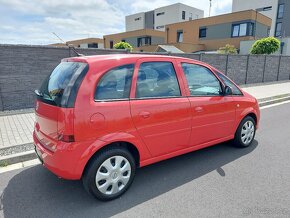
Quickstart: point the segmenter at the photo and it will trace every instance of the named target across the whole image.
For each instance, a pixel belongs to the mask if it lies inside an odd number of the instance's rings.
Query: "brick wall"
[[[38,88],[45,77],[57,66],[61,59],[66,57],[75,56],[75,54],[71,49],[43,46],[4,45],[0,45],[0,111],[28,108],[33,107],[34,97],[33,91]],[[290,66],[290,56],[266,56],[262,55],[258,56],[236,55],[194,54],[168,54],[204,61],[215,67],[223,72],[239,84],[267,82],[281,80],[289,80]],[[123,50],[84,49],[78,49],[78,52],[87,55],[95,55],[117,53],[128,53]]]

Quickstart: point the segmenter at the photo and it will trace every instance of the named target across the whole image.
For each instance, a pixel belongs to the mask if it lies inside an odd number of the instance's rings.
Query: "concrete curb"
[[[37,158],[36,154],[34,150],[30,150],[32,151],[28,151],[14,154],[8,155],[1,157],[0,158],[0,167],[4,167],[13,164],[30,160],[35,159]]]
[[[28,150],[30,151],[21,152],[8,155],[3,155],[5,156],[0,157],[0,167],[4,167],[9,165],[14,164],[21,162],[32,160],[37,158],[37,157],[34,150]],[[282,95],[269,98],[262,99],[258,100],[259,102],[259,106],[261,107],[270,105],[274,104],[279,103],[290,100],[290,94],[284,94],[286,95]],[[28,143],[28,144],[13,146],[18,148],[26,145],[34,145],[32,143]],[[1,149],[2,151],[6,149],[11,149],[14,147],[8,147],[10,148],[5,148]],[[31,147],[31,149],[33,149],[32,146]]]
[[[290,95],[287,95],[289,96],[277,98],[273,99],[273,98],[269,100],[266,100],[259,102],[259,106],[261,107],[270,105],[274,104],[279,103],[290,100]]]

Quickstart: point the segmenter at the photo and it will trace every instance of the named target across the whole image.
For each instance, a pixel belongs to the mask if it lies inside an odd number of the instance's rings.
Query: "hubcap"
[[[252,121],[248,121],[243,125],[241,133],[241,138],[242,142],[246,145],[250,144],[253,139],[254,135],[255,129],[254,125]]]
[[[104,161],[99,168],[96,174],[95,182],[98,189],[101,193],[108,195],[116,194],[117,193],[123,189],[129,181],[131,174],[131,167],[130,163],[125,157],[121,156],[113,156]]]

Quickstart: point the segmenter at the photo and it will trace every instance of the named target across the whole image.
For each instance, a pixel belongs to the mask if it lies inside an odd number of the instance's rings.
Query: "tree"
[[[279,50],[280,46],[280,41],[277,39],[273,37],[266,37],[268,38],[263,38],[259,40],[256,41],[253,45],[250,51],[251,54],[272,54]]]
[[[116,43],[113,47],[113,48],[118,49],[126,49],[132,51],[133,48],[129,43],[125,42],[121,42],[123,41]]]
[[[237,54],[237,50],[234,45],[226,44],[225,47],[223,47],[219,48],[218,53],[221,54]]]

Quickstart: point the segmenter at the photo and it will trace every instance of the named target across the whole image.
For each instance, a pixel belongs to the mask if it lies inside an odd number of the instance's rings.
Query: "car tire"
[[[252,117],[248,116],[244,118],[239,125],[239,126],[235,134],[234,143],[234,145],[238,147],[243,148],[249,147],[252,143],[255,137],[256,129],[256,123],[254,119]]]
[[[120,196],[125,193],[132,183],[135,176],[136,164],[133,156],[127,149],[118,147],[111,147],[113,148],[106,149],[95,155],[88,164],[84,172],[82,179],[84,187],[87,192],[91,194],[99,200],[103,201],[107,201],[112,200]]]

